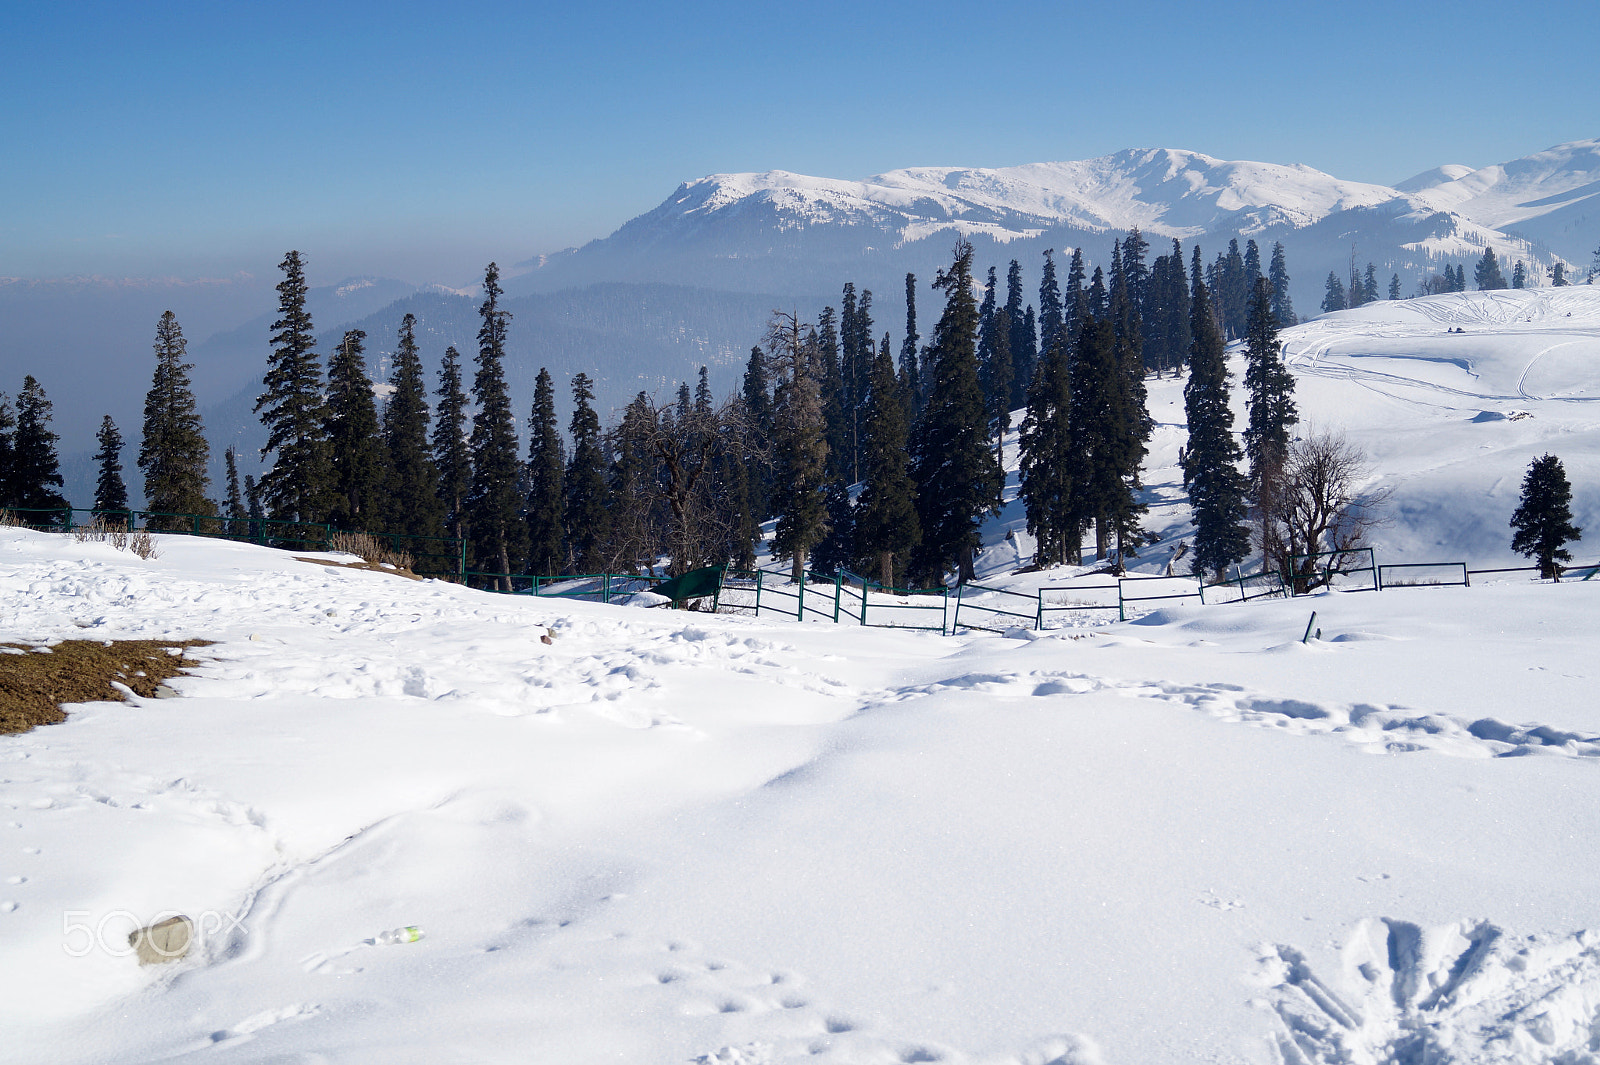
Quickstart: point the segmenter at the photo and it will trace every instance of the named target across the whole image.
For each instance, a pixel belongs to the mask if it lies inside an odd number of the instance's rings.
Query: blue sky
[[[610,4],[48,3],[0,0],[0,203],[0,276],[224,276],[240,270],[267,276],[290,246],[307,254],[314,284],[368,272],[418,282],[470,283],[490,258],[506,264],[604,235],[667,197],[679,183],[714,172],[780,169],[851,179],[916,164],[994,166],[1102,155],[1126,147],[1184,147],[1221,157],[1305,163],[1346,178],[1390,183],[1448,161],[1483,166],[1600,133],[1592,87],[1600,24],[1582,5],[1525,7],[1514,3],[976,3]]]

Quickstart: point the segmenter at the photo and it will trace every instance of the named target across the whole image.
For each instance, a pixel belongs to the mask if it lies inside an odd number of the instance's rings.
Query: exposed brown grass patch
[[[124,700],[124,693],[111,685],[114,680],[143,697],[152,697],[161,683],[199,664],[182,652],[212,643],[204,640],[168,641],[127,640],[123,641],[64,640],[44,650],[28,644],[0,644],[0,699],[0,734],[24,732],[37,726],[66,720],[61,707],[68,703]]]
[[[417,575],[409,569],[369,561],[351,562],[338,562],[301,556],[294,556],[296,560],[322,566],[357,569],[394,575],[417,581],[428,579]]]

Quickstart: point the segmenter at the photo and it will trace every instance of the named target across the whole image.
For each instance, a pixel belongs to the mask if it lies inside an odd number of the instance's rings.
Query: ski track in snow
[[[1105,692],[1185,706],[1223,721],[1312,735],[1334,735],[1371,753],[1402,754],[1424,751],[1467,758],[1490,758],[1544,755],[1600,759],[1600,735],[1577,733],[1537,724],[1512,724],[1488,717],[1469,720],[1449,714],[1393,705],[1324,703],[1255,692],[1227,683],[1193,685],[1161,681],[1120,681],[1084,673],[1047,671],[977,672],[903,689],[888,697],[885,702],[955,690],[1018,698],[1081,695]]]
[[[1468,1062],[1478,1065],[1593,1065],[1600,1050],[1600,932],[1590,931],[1567,937],[1539,936],[1513,937],[1486,921],[1464,921],[1432,929],[1402,921],[1374,919],[1362,922],[1350,935],[1342,953],[1341,972],[1331,984],[1314,973],[1299,950],[1283,945],[1263,947],[1257,981],[1264,991],[1255,1004],[1274,1011],[1283,1026],[1275,1045],[1283,1065],[1427,1065]]]

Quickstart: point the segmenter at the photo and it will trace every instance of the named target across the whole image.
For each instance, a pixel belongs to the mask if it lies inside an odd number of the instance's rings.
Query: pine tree
[[[430,416],[421,357],[415,341],[415,316],[408,312],[402,320],[397,339],[391,393],[383,412],[383,437],[387,453],[388,480],[386,490],[387,515],[383,523],[388,531],[419,537],[438,537],[444,534],[444,509],[439,498],[439,472],[434,462],[429,438]]]
[[[174,314],[166,311],[158,322],[154,347],[157,365],[145,400],[142,441],[137,462],[144,475],[144,488],[148,510],[164,515],[214,515],[215,505],[207,498],[209,451],[188,375],[193,366],[185,361],[186,343]],[[183,519],[155,519],[155,527],[188,527]]]
[[[521,518],[519,447],[503,367],[506,332],[511,313],[499,309],[498,265],[489,263],[484,280],[485,299],[479,310],[482,325],[478,334],[477,370],[472,388],[476,406],[469,443],[472,466],[472,478],[467,500],[468,527],[476,569],[500,574],[490,579],[490,588],[511,592],[511,561],[524,555],[525,525]]]
[[[847,365],[841,364],[841,375],[844,380],[844,396],[848,429],[848,476],[852,484],[860,481],[861,439],[866,399],[874,353],[873,322],[871,314],[872,292],[864,288],[860,293],[851,327],[853,338],[849,346],[850,356]]]
[[[851,568],[855,562],[855,517],[849,487],[842,478],[835,478],[828,484],[824,505],[827,515],[828,532],[816,545],[810,557],[810,565],[813,572],[829,576]]]
[[[777,311],[769,324],[767,354],[778,374],[773,416],[774,483],[771,505],[777,516],[773,542],[773,555],[790,560],[794,583],[801,583],[810,551],[828,533],[823,489],[828,465],[828,444],[820,390],[821,346],[814,331],[803,335],[796,315]]]
[[[346,331],[343,340],[329,360],[327,397],[325,408],[327,438],[333,477],[333,501],[328,514],[328,522],[346,529],[380,531],[387,508],[384,494],[388,478],[386,445],[380,431],[371,381],[367,374],[364,353],[365,332],[359,329]]]
[[[1119,273],[1114,274],[1109,303],[1110,321],[1114,334],[1113,359],[1118,385],[1117,416],[1113,426],[1113,457],[1119,482],[1110,496],[1110,505],[1105,514],[1108,534],[1115,539],[1119,572],[1126,559],[1137,555],[1136,547],[1145,536],[1139,523],[1147,508],[1137,501],[1136,492],[1142,485],[1142,466],[1154,425],[1147,408],[1141,315],[1134,301],[1134,280],[1129,276],[1130,264],[1125,245]]]
[[[1526,285],[1527,272],[1523,261],[1519,259],[1515,262],[1511,285],[1512,289],[1523,289]]]
[[[109,415],[105,415],[96,437],[99,449],[94,458],[98,472],[93,508],[96,512],[120,512],[129,510],[128,493],[122,477],[121,453],[124,443],[120,432]],[[121,524],[127,519],[125,515],[113,514],[104,520]]]
[[[907,273],[905,278],[906,326],[899,357],[899,374],[907,407],[907,420],[914,418],[921,410],[923,399],[923,388],[918,346],[920,337],[917,331],[915,294],[916,279],[914,273]]]
[[[765,354],[759,346],[753,346],[742,381],[741,392],[746,422],[745,455],[748,476],[749,506],[758,524],[772,515],[770,500],[772,495],[773,477],[772,465],[766,448],[758,443],[773,427],[773,401]]]
[[[1244,450],[1248,465],[1249,496],[1256,509],[1258,535],[1266,569],[1279,569],[1286,562],[1278,536],[1277,487],[1289,451],[1289,429],[1299,421],[1293,397],[1294,379],[1283,362],[1277,319],[1272,310],[1271,283],[1261,280],[1253,293],[1245,345],[1248,424],[1244,434]]]
[[[1557,260],[1552,269],[1550,274],[1553,287],[1567,287],[1570,283],[1565,268],[1565,264]]]
[[[1249,239],[1244,254],[1244,280],[1246,285],[1247,293],[1253,292],[1256,281],[1262,277],[1260,250],[1256,240]]]
[[[1043,252],[1044,264],[1040,289],[1039,320],[1039,348],[1046,352],[1065,327],[1065,315],[1061,292],[1057,281],[1052,248]],[[1029,382],[1023,382],[1024,391]]]
[[[1226,336],[1232,338],[1240,337],[1244,331],[1248,293],[1246,273],[1243,258],[1236,238],[1229,242],[1227,254],[1219,259],[1218,289],[1215,294],[1216,310],[1220,317]]]
[[[1347,309],[1347,303],[1344,285],[1336,273],[1330,271],[1325,288],[1325,295],[1321,304],[1321,309],[1325,313]]]
[[[311,522],[322,521],[331,502],[332,472],[324,426],[321,367],[314,349],[315,340],[311,316],[306,309],[307,285],[299,252],[290,251],[280,266],[286,277],[278,284],[279,318],[273,323],[272,350],[264,380],[265,390],[254,406],[269,434],[261,453],[262,460],[275,451],[277,457],[271,469],[259,479],[258,489],[272,519]]]
[[[9,395],[0,392],[0,511],[14,505],[14,441],[15,417]]]
[[[56,489],[63,485],[56,448],[59,437],[50,428],[52,405],[34,376],[27,375],[16,400],[16,412],[11,450],[10,506],[26,511],[59,510],[51,514],[34,513],[25,515],[26,524],[56,527],[64,524],[69,503]]]
[[[1401,287],[1400,280],[1397,273],[1392,276],[1388,289],[1388,300],[1393,301],[1401,300]]]
[[[1169,370],[1177,373],[1186,362],[1189,345],[1189,290],[1187,273],[1181,248],[1175,239],[1172,254],[1158,257],[1152,269],[1144,310],[1144,324],[1143,333],[1146,364],[1158,375]]]
[[[240,487],[236,449],[230,446],[225,452],[225,460],[226,496],[224,513],[229,520],[225,528],[230,536],[248,535],[249,531],[246,521],[248,514]]]
[[[828,447],[828,471],[830,478],[844,472],[848,463],[847,445],[848,427],[845,413],[838,323],[832,306],[824,308],[819,316],[816,331],[818,346],[818,379]],[[846,283],[842,303],[852,326],[855,310],[854,283]]]
[[[1071,428],[1072,399],[1067,335],[1063,332],[1045,354],[1030,390],[1026,414],[1020,432],[1020,496],[1024,504],[1028,531],[1036,538],[1035,562],[1041,568],[1078,559],[1080,551],[1079,524],[1072,509],[1076,492],[1073,475],[1080,466],[1073,451]]]
[[[1478,291],[1501,290],[1507,287],[1505,280],[1492,247],[1486,247],[1484,254],[1475,267],[1474,279]]]
[[[1366,267],[1362,283],[1362,301],[1363,305],[1375,302],[1379,299],[1379,290],[1374,264],[1369,262]]]
[[[907,423],[886,340],[875,361],[870,386],[863,459],[866,484],[858,499],[855,514],[855,545],[859,555],[876,559],[879,582],[886,586],[894,586],[897,560],[902,573],[907,555],[920,540],[913,485],[908,470]]]
[[[1141,333],[1143,329],[1144,308],[1149,296],[1150,272],[1144,260],[1150,248],[1137,227],[1132,227],[1122,242],[1121,250],[1124,283],[1133,312],[1140,322]]]
[[[1196,531],[1192,573],[1224,575],[1227,566],[1243,560],[1249,553],[1249,531],[1244,524],[1246,484],[1237,467],[1241,454],[1233,435],[1224,344],[1210,311],[1208,291],[1197,271],[1191,308],[1193,339],[1190,361],[1190,378],[1185,387],[1185,407],[1189,439],[1183,459],[1184,481],[1191,503]]]
[[[978,344],[977,354],[980,384],[984,395],[986,422],[993,423],[997,455],[1009,426],[1014,366],[1010,345],[1011,329],[1004,308],[997,308],[997,280],[995,267],[989,269],[984,299],[979,309]]]
[[[1114,327],[1107,317],[1092,317],[1082,325],[1073,353],[1070,372],[1071,408],[1071,452],[1077,466],[1073,480],[1072,515],[1081,524],[1094,521],[1096,529],[1096,560],[1104,559],[1110,546],[1114,515],[1123,507],[1125,459],[1123,435],[1132,416],[1127,404],[1124,375],[1117,359]]]
[[[1268,275],[1273,294],[1272,311],[1280,327],[1285,328],[1299,323],[1289,293],[1290,278],[1286,265],[1286,259],[1282,242],[1275,242]]]
[[[1007,379],[1008,391],[998,399],[1008,412],[1025,404],[1026,383],[1032,375],[1037,356],[1037,342],[1036,325],[1031,305],[1024,311],[1023,306],[1021,270],[1018,260],[1011,260],[1007,281],[1007,297],[1004,314],[1010,330],[1008,339],[1011,356],[1011,371]]]
[[[527,469],[529,487],[526,508],[528,544],[528,572],[541,576],[553,576],[561,573],[566,556],[564,548],[564,478],[566,461],[555,409],[553,381],[547,369],[542,367],[537,377],[529,425],[529,451]]]
[[[963,238],[956,243],[951,269],[939,272],[933,286],[945,292],[946,305],[931,342],[932,380],[928,404],[913,433],[911,472],[916,487],[918,516],[924,537],[913,567],[923,578],[938,581],[953,563],[963,580],[973,577],[973,553],[978,545],[977,531],[981,515],[993,508],[1000,488],[1000,470],[987,446],[983,399],[976,370],[977,305],[972,292],[972,245]]]
[[[569,428],[573,451],[565,472],[565,496],[564,515],[569,552],[576,573],[593,573],[603,565],[603,545],[608,536],[610,520],[603,445],[600,421],[592,405],[594,399],[593,384],[587,375],[580,372],[571,380],[574,408]]]
[[[1559,561],[1570,561],[1572,555],[1563,547],[1566,543],[1581,539],[1581,530],[1573,525],[1570,507],[1572,492],[1561,461],[1555,456],[1547,454],[1531,463],[1523,481],[1519,505],[1509,523],[1514,530],[1511,548],[1526,557],[1537,559],[1542,578],[1560,580]]]
[[[445,350],[439,375],[437,418],[433,429],[432,452],[438,475],[437,492],[449,536],[463,540],[467,534],[467,503],[472,477],[471,453],[468,446],[466,397],[462,389],[460,355],[451,345]]]
[[[1085,266],[1081,248],[1074,248],[1069,264],[1067,283],[1063,297],[1065,324],[1068,346],[1075,342],[1078,330],[1085,313],[1085,302],[1084,283],[1086,279]]]

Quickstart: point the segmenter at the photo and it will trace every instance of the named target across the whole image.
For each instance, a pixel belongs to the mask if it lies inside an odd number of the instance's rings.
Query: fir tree
[[[908,427],[886,339],[874,364],[870,386],[864,448],[864,475],[866,484],[857,501],[855,513],[855,546],[860,556],[876,559],[879,582],[886,586],[895,585],[896,561],[903,572],[907,555],[920,540],[913,485],[908,471],[907,439]]]
[[[328,516],[329,523],[351,530],[380,530],[387,509],[384,495],[388,478],[386,446],[380,430],[371,381],[367,374],[364,353],[364,330],[346,330],[343,340],[329,360],[325,428],[333,475],[333,500]]]
[[[528,543],[528,572],[541,576],[554,576],[562,571],[566,556],[564,548],[564,477],[566,461],[555,409],[553,381],[547,369],[542,367],[537,377],[529,427],[529,452],[527,468],[529,485],[526,511]]]
[[[1094,522],[1096,529],[1096,559],[1104,559],[1109,548],[1114,514],[1124,506],[1125,472],[1124,434],[1132,413],[1127,408],[1124,376],[1116,356],[1115,330],[1109,318],[1092,317],[1080,329],[1070,368],[1071,408],[1071,452],[1078,465],[1073,479],[1072,514],[1079,523]]]
[[[0,510],[14,505],[14,443],[15,415],[8,395],[0,392]]]
[[[1392,276],[1388,289],[1388,300],[1393,301],[1401,300],[1401,287],[1400,280],[1397,273]]]
[[[1369,262],[1363,275],[1362,288],[1362,301],[1363,305],[1375,302],[1379,299],[1379,290],[1374,264]]]
[[[56,489],[63,485],[56,448],[59,437],[50,428],[52,405],[34,376],[27,375],[16,401],[15,428],[12,437],[10,475],[10,506],[26,511],[65,511],[70,505]],[[65,524],[66,513],[39,514],[26,514],[26,524],[56,527]]]
[[[1247,293],[1254,292],[1255,282],[1263,276],[1261,265],[1260,249],[1256,241],[1250,238],[1247,243],[1244,255],[1244,277]]]
[[[1121,250],[1122,256],[1123,279],[1127,292],[1127,296],[1136,317],[1140,320],[1142,333],[1144,308],[1149,296],[1150,273],[1145,261],[1149,246],[1138,227],[1132,227],[1122,242]]]
[[[1029,394],[1027,410],[1020,432],[1020,496],[1024,504],[1028,530],[1036,539],[1035,563],[1042,568],[1078,559],[1079,553],[1079,524],[1072,509],[1075,496],[1074,472],[1080,467],[1074,455],[1071,428],[1072,403],[1067,335],[1061,334],[1044,355]]]
[[[188,375],[193,366],[185,361],[186,343],[174,314],[168,310],[159,319],[154,347],[157,362],[152,385],[145,398],[142,441],[137,462],[143,474],[147,509],[162,515],[214,515],[216,507],[207,499],[209,451]],[[187,523],[181,519],[156,520],[156,526],[186,527]]]
[[[1325,313],[1347,309],[1347,301],[1344,285],[1336,273],[1330,271],[1325,288],[1325,295],[1321,304],[1321,309]]]
[[[485,299],[479,310],[482,325],[478,334],[477,370],[472,388],[476,406],[469,443],[472,466],[472,478],[466,506],[475,567],[500,575],[490,579],[491,588],[511,592],[511,559],[522,557],[525,533],[518,487],[521,473],[514,419],[503,369],[506,332],[511,313],[499,308],[498,265],[489,263],[484,280]]]
[[[1522,289],[1526,287],[1527,272],[1523,261],[1519,259],[1514,266],[1511,287],[1514,289]]]
[[[816,330],[818,358],[817,373],[828,447],[828,470],[830,478],[846,471],[848,463],[847,447],[848,429],[844,403],[838,323],[832,306],[824,308],[819,316]],[[854,284],[846,284],[842,301],[852,325],[855,311]]]
[[[749,506],[758,524],[771,516],[770,503],[773,479],[771,462],[759,454],[767,449],[757,446],[758,436],[770,432],[774,423],[771,384],[769,380],[765,354],[759,346],[753,346],[742,381],[741,392],[746,422],[745,452],[748,477]]]
[[[777,311],[769,325],[767,353],[778,374],[773,415],[774,482],[771,505],[777,516],[773,542],[773,555],[791,560],[791,575],[796,584],[802,582],[810,551],[828,532],[823,491],[828,463],[828,444],[818,376],[822,357],[816,333],[802,334],[796,315]]]
[[[1567,287],[1570,283],[1565,268],[1565,264],[1557,260],[1552,269],[1550,274],[1553,287]]]
[[[1500,290],[1507,288],[1505,280],[1492,247],[1487,247],[1475,268],[1474,278],[1477,289],[1481,291]]]
[[[433,427],[432,452],[438,475],[437,492],[449,536],[465,539],[467,527],[467,501],[472,479],[471,453],[468,446],[466,398],[462,388],[460,355],[451,345],[445,350],[439,375],[437,418]]]
[[[990,267],[984,299],[979,309],[978,342],[977,354],[980,382],[984,396],[986,421],[994,425],[995,446],[998,453],[1008,428],[1014,366],[1010,348],[1011,329],[1004,308],[997,308],[997,284],[996,269]]]
[[[1283,362],[1276,317],[1272,310],[1271,283],[1261,280],[1252,296],[1245,348],[1248,424],[1244,434],[1244,450],[1248,465],[1249,492],[1256,511],[1259,536],[1265,568],[1280,569],[1286,561],[1278,535],[1277,489],[1289,451],[1289,429],[1299,421],[1293,397],[1294,379]]]
[[[1113,363],[1117,380],[1117,415],[1113,425],[1113,456],[1119,482],[1112,491],[1105,517],[1108,535],[1115,539],[1119,572],[1128,557],[1136,557],[1136,547],[1145,536],[1139,522],[1147,508],[1137,501],[1136,492],[1142,485],[1142,466],[1154,425],[1147,408],[1141,315],[1134,301],[1134,284],[1129,275],[1130,264],[1125,247],[1119,270],[1114,276],[1109,303],[1110,321],[1113,331]]]
[[[1039,349],[1046,352],[1065,327],[1065,313],[1060,289],[1057,280],[1052,248],[1043,252],[1044,264],[1040,288],[1039,319]],[[1028,382],[1023,382],[1024,391]]]
[[[931,342],[932,379],[928,404],[913,433],[911,473],[916,486],[918,514],[923,536],[914,569],[925,578],[938,581],[947,567],[955,564],[962,580],[973,577],[973,553],[978,545],[977,531],[981,515],[993,508],[1000,488],[1000,470],[987,446],[982,392],[978,382],[976,351],[978,308],[972,292],[972,245],[963,238],[956,243],[951,269],[939,272],[933,286],[945,292],[946,305]]]
[[[322,521],[331,502],[332,473],[325,431],[321,367],[314,349],[315,340],[311,316],[306,309],[307,285],[299,252],[290,251],[280,266],[286,277],[278,284],[279,318],[273,323],[272,350],[264,380],[265,390],[254,406],[269,434],[261,453],[263,460],[273,452],[277,457],[271,469],[259,479],[258,488],[272,519],[311,522]]]
[[[415,341],[415,317],[408,312],[402,320],[397,339],[391,392],[383,413],[383,436],[387,452],[388,483],[386,492],[387,516],[384,525],[390,531],[418,537],[436,537],[444,535],[444,509],[439,498],[439,472],[434,462],[429,438],[430,416],[421,357]]]
[[[129,510],[129,498],[122,476],[121,454],[124,442],[120,432],[109,415],[105,415],[96,437],[99,449],[94,458],[98,472],[93,508],[96,512],[122,512]],[[120,524],[125,523],[126,515],[113,514],[106,520]]]
[[[600,421],[592,405],[594,399],[593,384],[587,375],[580,372],[571,380],[574,407],[569,429],[573,451],[565,472],[565,497],[564,514],[569,551],[576,573],[593,573],[603,565],[602,547],[608,535],[609,524],[608,491],[605,474],[605,459]]]
[[[236,448],[230,447],[225,452],[226,499],[224,513],[229,520],[225,528],[228,534],[233,536],[248,535],[249,530],[246,521],[248,514],[240,486],[237,463]]]
[[[1272,287],[1272,310],[1280,328],[1286,328],[1298,323],[1289,292],[1290,277],[1287,269],[1284,249],[1281,242],[1275,242],[1269,270],[1268,279]]]
[[[907,409],[907,420],[914,418],[921,410],[923,399],[923,388],[918,346],[920,337],[917,331],[915,294],[916,279],[914,273],[907,273],[905,280],[906,316],[906,327],[899,356],[899,377],[902,383]]]
[[[1063,297],[1065,324],[1068,345],[1075,342],[1079,326],[1085,314],[1085,298],[1084,285],[1086,278],[1085,266],[1081,248],[1074,248],[1069,264],[1067,283]]]
[[[829,576],[851,568],[855,561],[855,527],[854,508],[850,495],[849,485],[841,478],[836,478],[828,484],[824,505],[827,515],[828,532],[815,547],[809,560],[813,572]]]
[[[1203,279],[1196,275],[1191,307],[1193,340],[1190,361],[1190,378],[1184,390],[1189,441],[1183,457],[1184,483],[1190,499],[1196,531],[1192,573],[1223,576],[1228,565],[1244,560],[1249,552],[1249,531],[1244,524],[1246,484],[1237,467],[1241,452],[1233,435],[1224,344],[1210,311],[1209,298]]]
[[[1564,544],[1581,539],[1581,530],[1573,525],[1570,507],[1572,492],[1561,461],[1555,456],[1548,454],[1532,462],[1523,480],[1519,504],[1509,524],[1515,531],[1511,545],[1513,550],[1527,557],[1537,559],[1542,578],[1560,580],[1560,561],[1570,561],[1571,557]]]
[[[1008,339],[1011,358],[1011,369],[1007,379],[1007,392],[996,399],[1008,411],[1022,406],[1025,401],[1026,382],[1031,378],[1037,355],[1036,327],[1031,306],[1023,310],[1021,269],[1018,261],[1011,260],[1007,281],[1007,297],[1004,314],[1010,330]]]
[[[1243,258],[1236,238],[1229,242],[1227,254],[1219,258],[1218,288],[1214,296],[1216,304],[1215,310],[1220,317],[1226,336],[1232,338],[1242,336],[1245,327],[1246,307],[1248,296],[1248,283]]]

